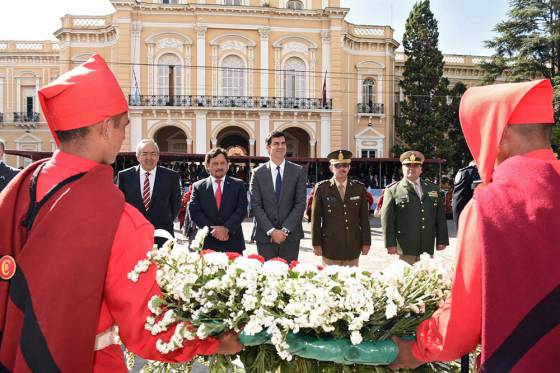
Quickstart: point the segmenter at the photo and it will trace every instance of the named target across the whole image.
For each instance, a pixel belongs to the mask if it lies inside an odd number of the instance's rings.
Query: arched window
[[[181,95],[183,91],[183,67],[181,61],[175,54],[168,53],[161,56],[158,60],[157,64],[158,94],[161,95]],[[170,86],[170,77],[173,79],[174,85]]]
[[[297,57],[290,57],[286,62],[284,66],[284,96],[287,98],[302,98],[306,97],[306,66],[303,60]]]
[[[221,94],[223,96],[244,96],[245,78],[245,65],[242,59],[235,55],[229,55],[222,60],[221,68],[222,74],[221,85],[222,83]]]
[[[370,108],[372,107],[375,101],[374,100],[374,88],[375,84],[373,79],[369,78],[368,78],[363,81],[362,86],[362,103]]]
[[[287,8],[289,9],[302,10],[303,8],[303,2],[300,0],[289,0],[287,3]]]
[[[243,5],[242,0],[224,0],[224,5]]]

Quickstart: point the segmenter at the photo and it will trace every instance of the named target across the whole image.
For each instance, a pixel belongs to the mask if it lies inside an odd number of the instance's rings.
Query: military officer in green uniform
[[[366,188],[363,183],[348,178],[352,153],[346,150],[337,150],[329,154],[330,169],[333,174],[333,178],[319,182],[315,187],[314,196],[312,207],[312,243],[315,255],[322,256],[324,265],[335,265],[358,266],[360,255],[367,255],[370,249],[371,241],[371,236],[369,220],[369,207]]]
[[[381,221],[385,244],[389,254],[399,254],[400,259],[412,265],[424,251],[433,256],[435,240],[437,250],[443,250],[449,243],[444,203],[441,192],[437,185],[428,181],[421,179],[422,167],[425,158],[423,154],[417,151],[407,151],[400,156],[402,167],[403,176],[402,180],[393,183],[386,187],[384,194],[384,199],[381,212]]]

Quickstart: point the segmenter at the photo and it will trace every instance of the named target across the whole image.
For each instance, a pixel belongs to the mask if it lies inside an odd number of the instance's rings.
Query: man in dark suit
[[[117,184],[125,196],[126,201],[138,209],[156,229],[164,229],[173,237],[173,222],[179,213],[181,199],[179,175],[173,170],[158,166],[159,154],[159,149],[156,143],[150,139],[142,139],[135,149],[139,165],[120,171],[117,178]],[[156,240],[157,245],[163,244],[166,240]]]
[[[19,171],[18,169],[9,166],[5,164],[3,160],[5,148],[5,143],[0,139],[0,192],[7,186],[10,181]]]
[[[454,181],[454,187],[452,197],[452,203],[453,219],[457,228],[459,228],[459,217],[463,209],[473,196],[476,183],[480,178],[475,161],[471,161],[468,166],[459,170],[456,175]]]
[[[287,150],[285,136],[281,131],[273,131],[266,139],[267,149],[271,160],[254,169],[250,184],[250,190],[251,206],[255,215],[256,233],[255,237],[258,251],[266,260],[276,257],[280,257],[289,261],[298,259],[300,241],[303,237],[302,220],[306,205],[306,186],[307,178],[303,167],[285,160]]]
[[[188,208],[190,217],[198,228],[210,227],[210,234],[205,238],[204,248],[224,252],[228,251],[242,253],[245,248],[245,244],[241,225],[247,213],[247,192],[243,181],[234,177],[226,176],[229,166],[229,158],[225,149],[215,148],[206,154],[205,165],[210,176],[194,184]]]

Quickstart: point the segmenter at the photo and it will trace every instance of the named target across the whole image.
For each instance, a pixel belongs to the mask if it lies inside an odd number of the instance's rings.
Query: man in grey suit
[[[276,257],[280,257],[288,261],[297,260],[299,252],[299,244],[303,236],[302,221],[306,203],[306,184],[307,178],[303,167],[285,160],[286,152],[286,142],[285,135],[279,131],[274,131],[266,138],[266,147],[270,156],[270,160],[256,168],[253,172],[250,185],[251,206],[254,212],[256,229],[255,239],[259,254],[267,260]]]

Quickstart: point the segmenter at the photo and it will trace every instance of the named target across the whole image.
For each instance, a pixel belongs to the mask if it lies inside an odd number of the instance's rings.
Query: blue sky
[[[484,48],[483,41],[492,38],[495,34],[491,31],[498,22],[505,19],[506,15],[508,0],[431,0],[431,8],[439,22],[440,48],[444,53],[455,54],[489,55],[493,52]],[[0,40],[13,39],[32,39],[41,40],[54,39],[52,33],[60,27],[60,18],[65,14],[87,15],[92,14],[100,15],[112,13],[113,7],[108,0],[18,0],[14,2],[2,0],[0,15]],[[401,43],[406,18],[416,0],[341,0],[341,6],[351,8],[346,20],[355,24],[389,25],[395,29],[395,39]]]

